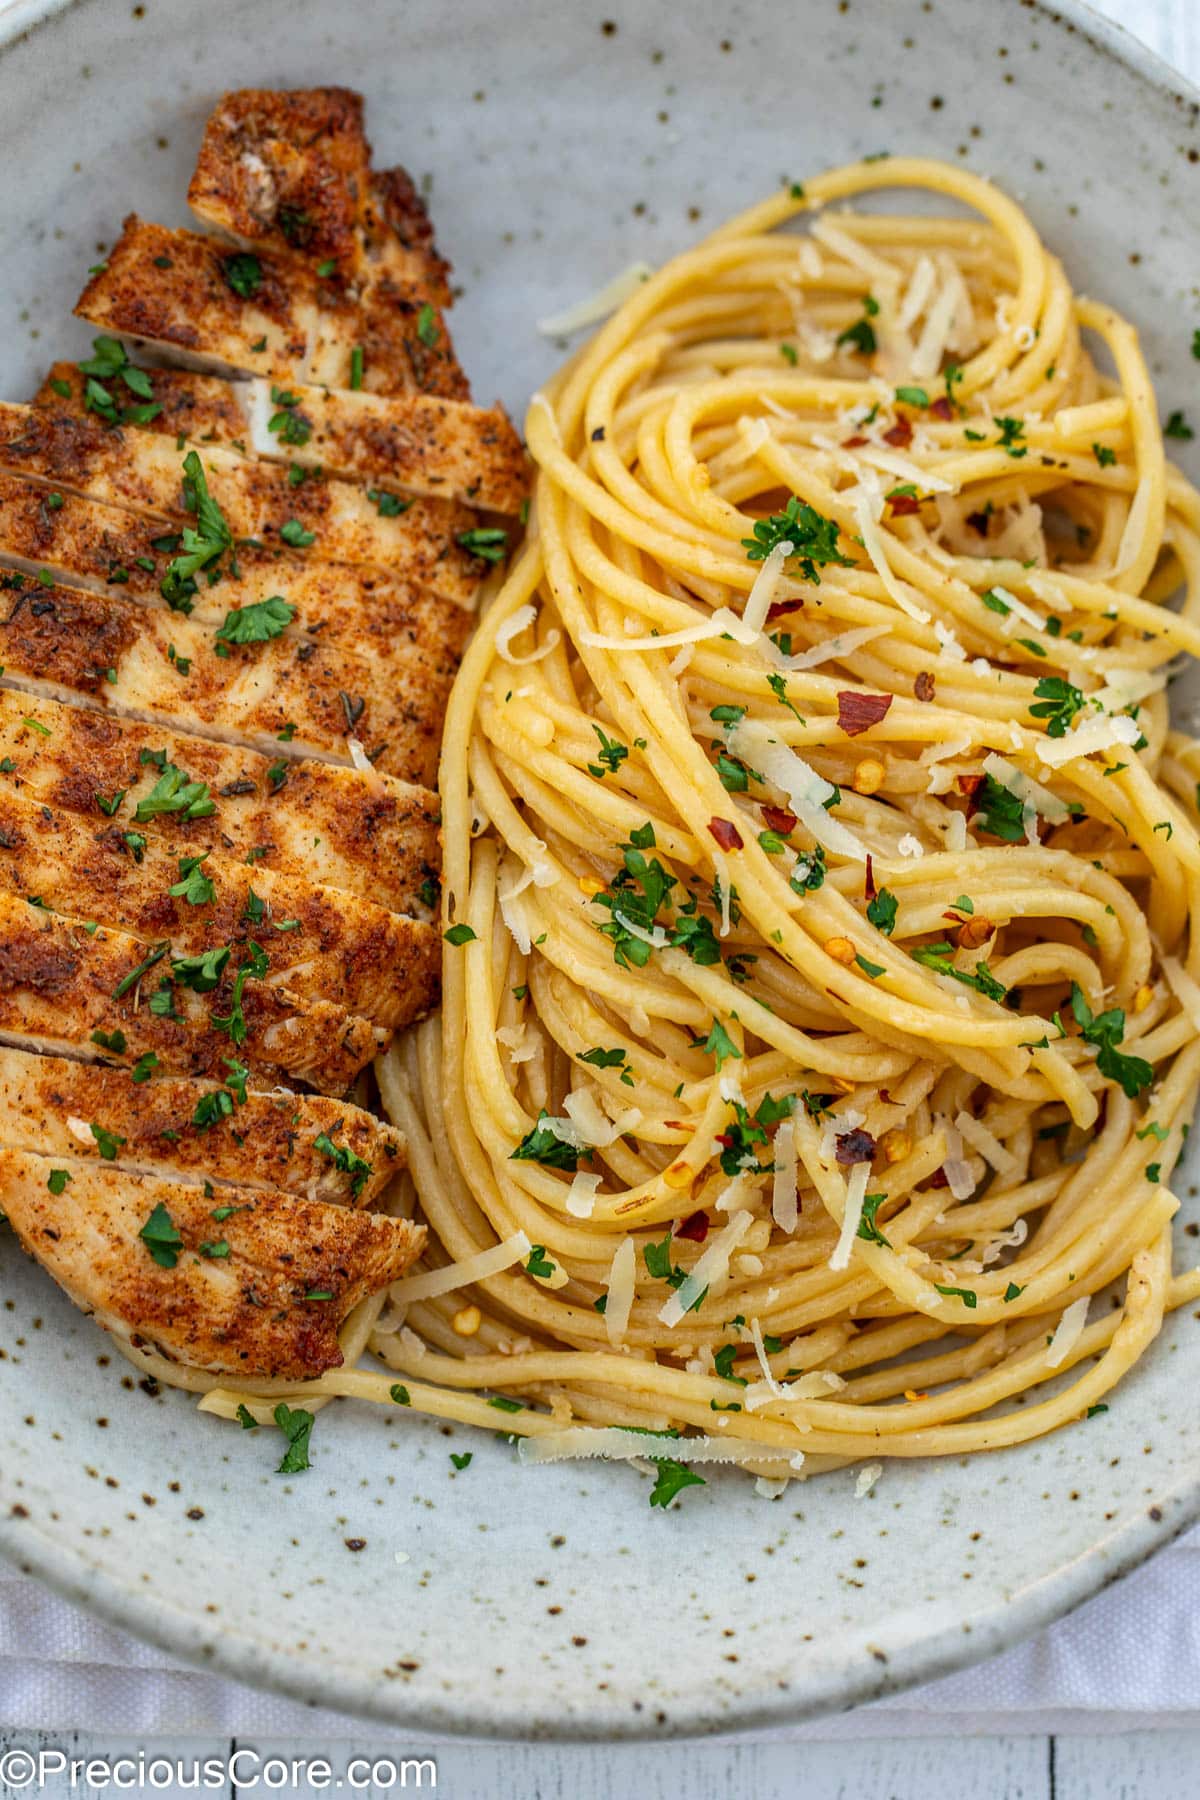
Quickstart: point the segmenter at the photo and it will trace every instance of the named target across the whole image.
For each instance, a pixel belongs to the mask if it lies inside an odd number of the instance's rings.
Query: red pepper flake
[[[876,1140],[871,1133],[862,1128],[857,1128],[835,1137],[835,1153],[837,1164],[846,1167],[861,1163],[873,1161],[877,1150]]]
[[[991,514],[985,510],[979,510],[966,515],[966,524],[981,537],[986,537],[988,533]]]
[[[851,448],[860,447],[866,444],[869,440],[865,437],[861,435],[855,435],[843,441],[842,447],[847,448]]]
[[[765,804],[762,808],[763,821],[768,828],[783,836],[789,836],[798,823],[795,815],[783,808]]]
[[[913,428],[911,420],[905,415],[900,415],[893,426],[883,434],[884,440],[895,448],[907,448],[911,443],[913,435]]]
[[[921,503],[918,497],[913,495],[897,494],[889,497],[888,503],[892,516],[905,516],[919,513]]]
[[[868,853],[866,860],[864,891],[864,897],[869,903],[877,897],[877,889],[873,874],[873,857]]]
[[[955,777],[955,786],[960,793],[967,796],[973,796],[982,785],[984,778],[982,774],[963,774]]]
[[[893,695],[866,694],[845,690],[838,692],[838,726],[848,736],[856,736],[882,721],[889,711]]]
[[[934,1189],[948,1188],[949,1184],[949,1180],[943,1168],[939,1168],[928,1178],[928,1185]]]
[[[915,698],[919,701],[929,703],[934,701],[936,690],[935,677],[931,671],[921,671],[916,678],[914,689]]]
[[[711,835],[721,848],[728,851],[743,848],[743,840],[737,828],[732,822],[722,818],[716,817],[710,819],[708,826]]]
[[[932,400],[928,410],[931,416],[943,421],[951,421],[954,417],[954,410],[953,405],[949,397],[945,395]]]
[[[772,621],[777,618],[802,609],[804,605],[803,599],[797,597],[771,603],[768,608],[767,618],[768,622]]]
[[[675,1237],[698,1243],[704,1243],[710,1228],[709,1217],[705,1211],[699,1210],[690,1215],[676,1227]]]

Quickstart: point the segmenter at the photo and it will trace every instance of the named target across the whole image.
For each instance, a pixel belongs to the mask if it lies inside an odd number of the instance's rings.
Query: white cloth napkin
[[[768,1735],[783,1738],[1065,1731],[1112,1731],[1150,1725],[1200,1723],[1200,1531],[1198,1527],[1140,1569],[1037,1637],[984,1664],[833,1719]],[[333,1743],[341,1739],[402,1739],[413,1747],[415,1734],[362,1725],[341,1714],[312,1708],[186,1667],[85,1614],[0,1564],[0,1725],[61,1732],[85,1726],[119,1737],[227,1735]],[[421,1744],[439,1741],[418,1733]]]

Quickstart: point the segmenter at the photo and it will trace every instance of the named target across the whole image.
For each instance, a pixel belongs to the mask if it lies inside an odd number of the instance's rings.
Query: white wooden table
[[[108,1737],[101,1731],[50,1734],[7,1729],[0,1723],[0,1800],[31,1794],[88,1797],[117,1790],[100,1779],[51,1773],[41,1785],[21,1757],[47,1752],[77,1761],[163,1755],[185,1764],[182,1782],[154,1780],[146,1790],[172,1797],[201,1791],[233,1799],[250,1792],[383,1794],[433,1791],[462,1800],[737,1800],[989,1800],[1189,1800],[1200,1795],[1200,1728],[1133,1732],[1109,1736],[1032,1735],[711,1744],[531,1747],[440,1744],[431,1752],[416,1742],[402,1750],[373,1741],[367,1726],[355,1742],[190,1739],[148,1744]],[[1200,0],[1092,0],[1095,5],[1200,83]],[[186,1768],[195,1759],[225,1761],[240,1748],[245,1761],[233,1776],[196,1786]],[[329,1762],[330,1774],[314,1766],[312,1779],[280,1781],[266,1764],[271,1757]],[[348,1775],[354,1758],[385,1759],[380,1782],[363,1784],[361,1773]],[[436,1762],[392,1772],[385,1761],[428,1756]],[[257,1786],[249,1753],[263,1759]],[[123,1791],[138,1792],[138,1784],[125,1779]]]

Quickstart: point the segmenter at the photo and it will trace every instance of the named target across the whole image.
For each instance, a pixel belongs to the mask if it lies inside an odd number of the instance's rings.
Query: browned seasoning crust
[[[315,470],[406,492],[445,497],[506,514],[517,514],[529,491],[529,468],[519,436],[501,408],[489,409],[418,393],[392,396],[291,385],[312,435],[302,447],[252,439],[246,408],[255,391],[254,383],[231,382],[190,370],[144,370],[158,413],[148,424],[152,430],[173,437],[185,436],[201,447],[213,441],[283,460],[312,480]],[[86,411],[85,379],[74,364],[57,362],[35,395],[35,405],[80,416]]]
[[[361,275],[371,262],[385,262],[406,277],[423,285],[436,306],[451,305],[450,264],[437,250],[427,208],[404,169],[371,170],[361,96],[341,87],[285,91],[250,89],[227,93],[209,117],[187,201],[199,219],[245,244],[302,257],[314,266],[333,258],[344,276]]]
[[[313,539],[295,552],[305,564],[323,562],[381,565],[408,581],[426,583],[447,600],[470,603],[486,566],[458,541],[478,522],[471,510],[451,500],[419,497],[400,516],[385,516],[358,486],[335,478],[293,487],[283,466],[251,460],[215,443],[204,447],[200,457],[208,488],[235,539],[255,539],[271,549],[285,542],[281,530],[292,522]],[[133,511],[183,523],[195,523],[184,502],[182,455],[167,437],[136,426],[108,427],[98,418],[0,402],[0,467]]]
[[[407,1162],[404,1135],[360,1107],[341,1100],[283,1089],[262,1091],[249,1087],[229,1112],[212,1102],[232,1090],[214,1081],[158,1076],[135,1084],[125,1069],[0,1046],[0,1144],[54,1157],[100,1161],[100,1139],[86,1128],[95,1123],[105,1134],[113,1166],[185,1180],[281,1190],[311,1200],[357,1208],[369,1206]],[[356,1159],[344,1168],[317,1140],[322,1139]]]
[[[265,980],[307,1001],[327,997],[382,1026],[396,1029],[428,1013],[439,995],[440,939],[435,926],[390,912],[361,897],[246,865],[219,852],[206,855],[198,871],[203,899],[171,894],[187,870],[166,844],[141,832],[134,805],[118,790],[100,797],[113,813],[93,821],[0,791],[0,890],[19,898],[35,895],[51,910],[93,919],[147,941],[169,940],[176,955],[194,954],[215,943],[232,945],[236,955],[252,936],[268,949],[271,963]]]
[[[216,239],[152,224],[133,214],[125,220],[121,236],[81,295],[74,311],[103,331],[169,348],[205,366],[234,368],[285,384],[291,379],[350,388],[355,350],[363,352],[363,384],[375,392],[398,393],[414,388],[463,401],[471,392],[454,350],[445,317],[425,286],[385,263],[372,268],[360,286],[335,272],[325,275],[296,258],[262,251],[242,252]],[[231,283],[240,279],[234,257],[252,255],[256,266],[250,292],[238,292]]]
[[[0,1187],[9,1219],[22,1243],[75,1300],[107,1328],[182,1362],[217,1372],[303,1379],[342,1365],[337,1328],[360,1300],[398,1278],[424,1247],[425,1229],[402,1219],[328,1206],[271,1190],[221,1189],[222,1202],[243,1208],[214,1222],[214,1201],[199,1186],[83,1162],[65,1166],[71,1177],[59,1195],[49,1189],[50,1157],[0,1147]],[[139,1234],[160,1205],[181,1240],[172,1269],[154,1262]],[[210,1254],[217,1241],[228,1246],[228,1255]]]
[[[440,859],[438,844],[439,803],[434,793],[375,772],[367,777],[349,768],[312,761],[278,762],[267,755],[173,730],[0,689],[0,788],[101,823],[105,819],[96,797],[124,789],[130,809],[149,794],[167,761],[207,787],[214,813],[190,819],[166,812],[139,824],[137,830],[182,857],[213,848],[259,871],[271,870],[366,896],[397,912],[432,903]]]
[[[357,227],[367,183],[370,151],[363,129],[363,98],[350,90],[333,86],[288,92],[252,88],[226,94],[209,117],[188,194],[188,205],[201,219],[241,241],[284,254],[292,252],[316,263],[333,257],[351,273],[357,268],[360,246]]]
[[[59,917],[0,892],[0,1039],[95,1056],[92,1033],[120,1029],[127,1043],[118,1060],[129,1066],[152,1050],[164,1072],[225,1079],[225,1057],[235,1051],[259,1082],[304,1082],[326,1093],[340,1095],[387,1042],[389,1034],[329,1000],[302,1001],[287,991],[247,977],[241,993],[246,1035],[241,1045],[212,1021],[232,1016],[238,956],[231,956],[217,988],[201,993],[172,981],[173,1017],[152,1011],[148,1001],[171,975],[171,960],[165,949],[88,921]],[[121,995],[116,990],[153,955],[157,958]]]
[[[249,743],[262,751],[278,746],[286,767],[298,750],[348,764],[348,738],[355,737],[382,769],[409,780],[428,782],[436,775],[441,721],[454,672],[453,664],[431,667],[422,651],[401,646],[387,669],[320,637],[286,634],[265,643],[223,645],[211,627],[114,598],[87,590],[53,585],[14,572],[0,579],[0,657],[8,679],[43,686],[125,714],[160,717],[174,725]]]
[[[468,611],[377,567],[318,563],[282,549],[270,550],[238,547],[235,568],[226,557],[217,584],[201,583],[192,602],[191,621],[212,627],[220,624],[230,609],[281,595],[297,610],[289,634],[338,643],[376,659],[420,647],[435,667],[451,667],[461,654],[473,617]],[[44,570],[75,584],[162,610],[166,605],[160,588],[174,552],[177,530],[168,520],[147,518],[61,489],[53,497],[45,484],[0,471],[0,562],[36,575]]]

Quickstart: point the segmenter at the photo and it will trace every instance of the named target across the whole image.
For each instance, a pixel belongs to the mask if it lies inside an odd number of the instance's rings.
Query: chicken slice
[[[210,1197],[198,1185],[0,1147],[0,1184],[7,1216],[23,1246],[77,1303],[114,1334],[193,1366],[228,1374],[304,1380],[342,1364],[337,1330],[355,1305],[399,1277],[424,1247],[425,1230],[407,1220],[324,1205],[272,1190],[227,1188]]]
[[[231,1184],[254,1189],[274,1189],[328,1204],[366,1208],[406,1164],[405,1136],[370,1113],[344,1101],[280,1089],[262,1092],[247,1085],[244,1066],[230,1053],[224,1084],[168,1076],[131,1082],[129,1070],[0,1047],[0,1144],[57,1159],[108,1161],[112,1167],[194,1183]]]
[[[241,370],[283,384],[294,381],[387,393],[415,390],[466,401],[471,396],[440,308],[427,288],[383,262],[362,284],[321,263],[312,268],[295,257],[239,249],[189,231],[169,229],[130,215],[103,265],[86,286],[74,311],[104,332],[148,343],[193,367],[217,373]]]
[[[470,531],[478,522],[470,510],[451,500],[416,498],[399,516],[381,511],[360,486],[332,478],[293,485],[283,467],[247,459],[232,448],[205,444],[198,452],[208,493],[233,539],[252,539],[269,549],[289,545],[308,562],[379,564],[404,580],[428,585],[446,600],[470,604],[487,565],[470,551]],[[186,455],[166,436],[127,424],[115,430],[93,416],[77,417],[43,408],[0,402],[0,467],[138,513],[189,524],[199,509],[183,467]]]
[[[250,936],[269,946],[270,968],[263,980],[307,1001],[334,995],[347,1010],[395,1029],[428,1012],[438,999],[441,943],[436,927],[383,909],[367,899],[246,865],[219,852],[177,857],[162,840],[148,838],[140,828],[139,809],[119,790],[96,798],[103,816],[92,821],[0,790],[0,890],[20,899],[34,896],[53,912],[96,920],[146,941],[168,940],[176,956],[192,955],[213,944],[241,947]]]
[[[0,576],[0,660],[5,684],[50,697],[73,700],[130,717],[168,722],[177,728],[278,754],[277,783],[286,781],[291,761],[303,755],[352,766],[351,738],[383,769],[407,780],[430,782],[436,775],[441,726],[454,672],[453,665],[433,665],[419,647],[399,646],[390,667],[347,652],[331,640],[282,635],[265,642],[236,642],[238,613],[230,614],[233,643],[181,615],[152,609],[89,590],[58,586],[15,571]]]
[[[184,436],[199,445],[222,442],[266,459],[287,462],[291,471],[313,471],[385,485],[384,507],[406,503],[387,486],[434,497],[448,497],[505,514],[517,514],[528,491],[528,474],[521,441],[504,411],[417,393],[393,396],[289,384],[296,401],[292,416],[310,431],[303,443],[284,443],[270,425],[280,409],[272,398],[272,383],[257,378],[233,382],[188,370],[150,368],[142,370],[153,398],[146,406],[162,409],[144,423],[171,437]],[[86,376],[70,362],[56,362],[35,397],[35,404],[78,416],[88,410]]]
[[[260,1083],[302,1081],[327,1094],[343,1094],[362,1069],[387,1043],[389,1034],[329,1000],[306,1002],[250,974],[271,951],[255,952],[256,939],[235,953],[227,946],[213,945],[205,970],[172,959],[166,941],[151,944],[84,919],[59,916],[0,892],[0,1040],[21,1047],[97,1057],[101,1050],[133,1066],[153,1052],[155,1070],[224,1080],[227,1055],[237,1054]],[[95,1038],[96,1031],[125,1039],[121,1053]]]
[[[347,273],[357,272],[361,256],[359,218],[365,201],[371,152],[363,128],[362,96],[340,86],[293,91],[250,89],[227,93],[208,118],[187,201],[200,219],[239,241],[285,255],[295,253],[316,265],[333,257]]]
[[[416,648],[426,654],[435,667],[449,667],[460,657],[473,615],[380,569],[308,561],[291,553],[238,546],[235,568],[226,560],[215,587],[202,580],[188,603],[191,621],[216,628],[232,607],[257,605],[279,594],[296,610],[285,635],[308,641],[321,635],[377,659]],[[46,571],[73,584],[162,609],[164,578],[179,545],[179,532],[155,520],[0,471],[0,563],[36,576]]]
[[[105,815],[96,798],[123,790],[132,809],[151,797],[168,767],[179,769],[202,790],[199,800],[183,786],[136,828],[178,857],[214,849],[251,866],[363,895],[398,913],[436,906],[439,805],[436,794],[371,770],[366,773],[314,761],[284,763],[210,740],[0,689],[0,786],[33,800],[101,821]]]

